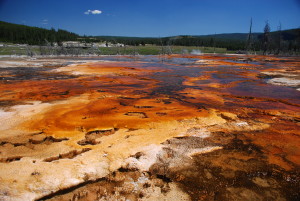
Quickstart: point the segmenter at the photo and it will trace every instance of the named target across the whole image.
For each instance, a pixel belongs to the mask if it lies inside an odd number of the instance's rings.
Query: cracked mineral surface
[[[300,62],[299,57],[281,57],[250,55],[203,55],[134,56],[106,56],[94,58],[0,58],[0,200],[229,200],[300,200],[300,176]]]

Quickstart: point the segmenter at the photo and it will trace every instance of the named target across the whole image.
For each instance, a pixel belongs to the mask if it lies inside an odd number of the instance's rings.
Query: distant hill
[[[200,35],[181,35],[177,36],[163,37],[162,39],[181,40],[179,39],[186,38],[211,38],[220,39],[242,41],[246,42],[248,35],[248,33],[223,33],[225,34],[220,34]],[[156,37],[137,37],[117,36],[91,36],[99,39],[106,40],[146,40],[159,39]],[[299,37],[300,32],[300,28],[296,29],[292,29],[286,30],[281,31],[282,39],[285,40],[294,40],[298,37]],[[252,36],[254,40],[256,40],[262,37],[263,33],[262,33],[256,32],[258,33],[252,33]],[[274,36],[278,34],[278,31],[274,31],[276,32],[271,32],[271,36]]]
[[[197,36],[200,37],[212,37],[220,39],[238,40],[242,41],[246,41],[248,36],[248,33],[227,33],[225,34],[221,34],[211,35],[207,35]],[[253,38],[255,38],[255,39],[260,35],[263,33],[252,33]]]
[[[41,28],[15,24],[0,21],[0,41],[2,42],[21,43],[33,45],[43,45],[56,42],[59,43],[63,41],[73,41],[77,40],[87,42],[102,42],[121,43],[127,45],[133,45],[135,46],[149,44],[162,46],[160,45],[193,46],[198,46],[215,47],[226,48],[230,50],[241,50],[245,49],[246,41],[249,33],[230,33],[222,34],[200,35],[185,35],[165,37],[161,38],[149,37],[136,37],[114,36],[80,36],[74,33],[59,29],[58,30],[52,29],[49,30]],[[284,30],[280,33],[277,31],[270,33],[270,49],[278,49],[278,38],[281,36],[282,49],[300,51],[300,28],[297,29]],[[253,49],[257,50],[261,49],[261,42],[263,37],[263,33],[253,33],[252,36]]]
[[[113,36],[95,36],[94,38],[98,40],[107,41],[118,43],[121,43],[129,45],[149,44],[162,45],[171,45],[194,46],[210,46],[223,47],[232,50],[240,50],[245,48],[246,41],[248,37],[248,33],[227,33],[225,34],[197,35],[183,35],[167,37],[160,38],[146,37],[135,37]],[[297,43],[300,37],[300,29],[281,30],[281,37],[283,44],[288,43],[289,46],[296,46],[299,50],[299,42]],[[252,33],[252,42],[256,49],[260,48],[260,42],[263,36],[263,33]],[[278,31],[269,33],[272,39],[271,43],[275,43],[279,35]],[[276,44],[271,44],[274,46]]]
[[[206,35],[194,36],[197,37],[214,37],[220,39],[226,39],[235,40],[246,41],[247,37],[248,37],[248,33],[228,33],[224,34],[208,35]],[[296,29],[292,29],[286,30],[281,31],[281,35],[283,40],[296,40],[300,33],[300,28]],[[256,40],[261,38],[263,34],[264,33],[252,33],[253,39]],[[276,36],[279,32],[277,31],[273,31],[275,32],[271,32],[271,36]]]

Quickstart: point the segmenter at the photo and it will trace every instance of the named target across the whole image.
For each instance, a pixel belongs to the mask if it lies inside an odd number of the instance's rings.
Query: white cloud
[[[86,10],[88,11],[84,12],[84,14],[88,15],[91,14],[95,14],[93,15],[97,14],[101,14],[103,12],[100,10]]]
[[[93,14],[101,14],[103,12],[99,10],[94,10],[90,12]]]
[[[92,10],[87,10],[89,11],[84,12],[84,14],[89,15],[91,11]]]

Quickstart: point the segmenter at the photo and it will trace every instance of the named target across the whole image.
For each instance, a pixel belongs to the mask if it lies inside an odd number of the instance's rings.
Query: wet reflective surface
[[[191,138],[171,138],[163,143],[170,149],[163,152],[172,158],[161,158],[169,163],[162,163],[159,159],[147,172],[153,175],[162,175],[175,183],[194,200],[300,200],[299,190],[300,186],[299,176],[300,156],[300,85],[296,85],[300,77],[300,57],[284,57],[229,55],[171,55],[163,57],[153,56],[111,56],[85,59],[84,62],[76,63],[81,58],[69,59],[69,65],[56,66],[26,67],[0,67],[0,106],[2,110],[3,126],[0,141],[0,157],[3,164],[12,161],[16,164],[24,157],[40,157],[42,152],[33,142],[48,143],[47,149],[57,142],[77,149],[65,151],[66,155],[56,154],[41,159],[52,162],[64,157],[72,160],[76,156],[102,146],[103,141],[99,135],[104,136],[116,135],[123,130],[130,133],[144,129],[155,129],[150,126],[154,123],[163,124],[174,121],[189,129],[185,124],[186,121],[201,121],[203,117],[203,125],[199,126],[208,129],[211,134],[209,138],[202,140]],[[199,149],[203,146],[220,146],[223,149],[181,158],[187,163],[182,168],[172,169],[177,162],[175,158],[181,153],[178,149]],[[34,140],[25,132],[42,134],[41,140]],[[283,78],[284,82],[271,84],[270,79]],[[26,147],[26,151],[19,151],[20,147]],[[24,135],[20,134],[16,129],[24,131]],[[289,83],[287,78],[292,79],[293,83]],[[213,112],[216,117],[209,117]],[[15,123],[10,118],[18,119]],[[22,115],[23,109],[27,115]]]

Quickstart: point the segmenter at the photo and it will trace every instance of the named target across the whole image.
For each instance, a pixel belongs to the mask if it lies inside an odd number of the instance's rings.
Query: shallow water
[[[84,58],[84,62],[77,63],[82,58],[69,58],[68,63],[78,65],[49,67],[14,67],[0,68],[0,108],[3,114],[10,115],[17,114],[15,118],[21,120],[32,113],[29,119],[16,126],[25,131],[29,130],[31,134],[14,137],[7,128],[0,136],[0,154],[3,167],[7,164],[18,164],[26,156],[31,166],[30,158],[41,154],[43,163],[59,163],[60,159],[70,160],[97,147],[108,152],[115,143],[120,146],[134,138],[129,133],[137,131],[146,133],[139,143],[147,143],[156,137],[149,126],[155,123],[163,124],[173,122],[184,128],[190,122],[197,121],[213,115],[206,127],[186,128],[188,130],[210,129],[211,136],[206,139],[194,137],[180,137],[162,140],[167,147],[161,157],[177,154],[179,158],[161,158],[148,170],[151,174],[163,179],[166,184],[171,181],[177,182],[182,190],[195,200],[202,196],[208,199],[231,200],[242,194],[263,201],[268,193],[270,201],[277,197],[291,199],[300,198],[296,190],[299,186],[300,146],[300,93],[295,87],[274,85],[267,83],[267,79],[261,75],[265,72],[274,72],[299,74],[300,63],[299,58],[290,57],[286,58],[256,56],[204,55],[169,55],[167,56],[106,56],[94,58]],[[191,146],[200,150],[204,145],[219,146],[224,148],[208,153],[200,154],[187,158],[180,150],[189,150]],[[120,129],[127,134],[106,148],[101,147],[107,136],[118,134]],[[28,114],[22,116],[14,105],[26,105]],[[53,144],[60,143],[69,150],[61,153],[61,148]],[[188,161],[180,168],[174,169],[181,160]],[[131,170],[127,170],[121,174],[132,176]],[[51,150],[53,146],[55,151],[43,153],[44,149]],[[15,121],[2,121],[8,125]],[[37,112],[39,107],[47,109]],[[169,170],[163,176],[161,171]],[[286,180],[287,175],[294,180]],[[165,166],[169,161],[171,166]],[[109,185],[115,186],[108,180]]]

